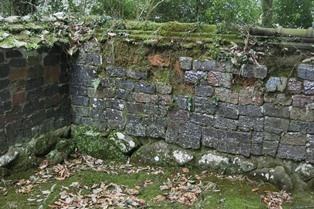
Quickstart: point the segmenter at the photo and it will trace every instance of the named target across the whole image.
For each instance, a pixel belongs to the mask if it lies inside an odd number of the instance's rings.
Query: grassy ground
[[[275,187],[271,185],[251,181],[245,178],[235,177],[224,177],[210,174],[206,172],[190,168],[155,168],[135,166],[127,164],[110,164],[91,158],[80,158],[79,160],[71,161],[59,166],[48,166],[44,164],[38,169],[15,174],[5,179],[0,184],[0,208],[17,208],[21,209],[44,208],[101,208],[100,201],[104,199],[108,208],[183,208],[213,208],[217,209],[230,208],[240,209],[253,208],[267,208],[267,205],[262,201],[261,196],[267,191],[278,191]],[[282,204],[283,208],[314,208],[314,194],[307,192],[292,194],[292,200]]]

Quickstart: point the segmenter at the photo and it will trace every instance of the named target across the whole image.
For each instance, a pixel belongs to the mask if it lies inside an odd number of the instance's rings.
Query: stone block
[[[72,105],[83,106],[88,106],[89,102],[89,98],[88,97],[78,96],[71,96],[71,101]]]
[[[263,108],[263,115],[272,117],[289,118],[290,114],[289,108],[284,106],[274,105],[270,103],[265,103],[262,108]]]
[[[167,126],[165,140],[167,143],[171,143],[176,144],[178,140],[179,136],[180,126],[180,124],[175,122],[169,122]]]
[[[195,88],[195,95],[201,97],[209,97],[213,95],[214,90],[211,86],[207,85],[197,85]]]
[[[3,78],[9,77],[8,76],[10,72],[10,69],[8,65],[6,64],[1,64],[0,67],[0,76],[1,80]]]
[[[170,94],[172,91],[172,86],[168,84],[158,82],[157,84],[156,82],[156,89],[157,93],[164,94]]]
[[[264,65],[258,65],[260,66],[255,66],[254,69],[254,77],[259,79],[263,79],[267,77],[268,70],[266,66]]]
[[[305,157],[306,161],[312,163],[313,165],[314,161],[314,135],[308,135],[307,138],[306,150]]]
[[[15,106],[24,104],[26,101],[26,93],[25,91],[23,92],[16,93],[12,95],[12,104]]]
[[[155,86],[153,84],[141,82],[142,83],[137,83],[135,86],[135,92],[138,92],[150,94],[154,94],[155,92]]]
[[[107,124],[109,129],[120,130],[124,130],[125,125],[125,121],[122,112],[114,109],[107,108],[105,115],[106,113]]]
[[[106,99],[104,102],[104,106],[109,108],[116,109],[121,111],[125,109],[126,107],[127,106],[125,101],[123,100],[114,99],[108,98],[110,99]]]
[[[194,101],[195,112],[199,113],[214,114],[216,114],[215,113],[217,109],[217,105],[215,101],[211,99],[209,99],[205,97],[196,97],[195,96]]]
[[[4,56],[4,54],[0,52],[0,63],[3,63],[5,61]]]
[[[135,87],[135,83],[133,81],[129,80],[118,80],[116,81],[117,85],[116,83],[117,88],[124,89],[129,91],[133,91],[134,87]]]
[[[290,122],[288,131],[294,132],[298,132],[303,133],[303,134],[308,133],[309,126],[308,128],[309,123],[307,122],[300,121],[296,120],[291,120]]]
[[[6,80],[1,80],[0,83],[0,90],[4,89],[9,87],[10,81],[9,79],[4,79]]]
[[[282,135],[280,143],[282,144],[296,146],[305,146],[306,142],[306,136],[307,135],[296,132],[287,132]]]
[[[193,70],[199,71],[197,70],[204,71],[211,71],[215,69],[216,67],[216,61],[212,60],[206,60],[202,61],[198,60],[194,60],[193,63]]]
[[[26,99],[27,101],[31,101],[31,102],[36,99],[38,99],[42,97],[44,97],[44,92],[42,87],[37,87],[39,88],[32,89],[28,91],[26,95]],[[54,95],[51,95],[47,97],[51,97]]]
[[[205,72],[199,71],[186,71],[184,75],[185,81],[190,83],[197,84],[201,83],[202,80],[206,80],[207,78],[207,74]]]
[[[254,76],[254,65],[248,64],[243,64],[241,67],[240,71],[240,75],[244,77],[251,78],[255,77]]]
[[[54,66],[60,64],[59,59],[60,61],[60,56],[56,54],[49,54],[45,56],[43,62],[44,66]]]
[[[133,95],[135,101],[138,102],[143,103],[147,103],[151,102],[151,96],[150,94],[142,93],[134,92]]]
[[[58,83],[59,81],[59,79],[60,71],[58,67],[55,68],[47,69],[44,71],[44,83],[49,85],[50,84]]]
[[[70,95],[81,96],[88,96],[88,91],[86,87],[85,86],[77,85],[70,85],[70,87],[69,91]],[[54,93],[50,91],[46,93],[46,92],[45,90],[45,95],[47,96],[52,94]]]
[[[293,120],[299,120],[303,121],[312,122],[314,121],[314,111],[309,108],[306,109],[306,108],[291,107],[290,110],[290,118]]]
[[[174,107],[178,109],[188,110],[188,102],[190,97],[184,96],[175,96],[174,99]]]
[[[26,59],[22,58],[13,58],[15,59],[11,59],[9,63],[9,66],[13,68],[19,68],[26,67],[27,61],[26,63]]]
[[[214,125],[214,116],[212,115],[203,114],[199,113],[192,113],[189,119],[192,123],[199,125],[211,127]]]
[[[141,114],[144,112],[144,105],[143,103],[139,103],[127,102],[126,104],[126,108],[128,113]],[[109,105],[108,107],[110,107]]]
[[[230,73],[226,73],[215,71],[212,71],[208,72],[208,84],[212,86],[219,86],[227,88],[230,88],[231,86],[232,74]]]
[[[152,123],[148,125],[146,131],[148,137],[157,138],[165,138],[166,136],[166,127],[162,124]]]
[[[287,131],[289,127],[289,121],[288,119],[284,119],[280,118],[270,117],[266,116],[265,118],[264,125],[264,131],[266,131],[270,133],[280,134]]]
[[[203,128],[202,131],[202,145],[206,147],[215,148],[219,147],[218,146],[218,144],[221,139],[221,130],[213,128],[209,126],[210,127]]]
[[[126,72],[126,76],[130,78],[138,80],[142,79],[145,80],[148,78],[148,74],[147,70],[140,70],[132,69],[128,69]]]
[[[302,79],[307,80],[314,81],[314,66],[310,64],[300,64],[298,67],[298,77]]]
[[[23,57],[23,55],[20,50],[10,50],[6,52],[6,58],[16,58]]]
[[[246,116],[240,116],[238,122],[238,124],[239,130],[248,132],[249,131],[263,131],[264,129],[264,118],[258,118]]]
[[[270,77],[266,84],[266,91],[269,92],[274,92],[278,91],[283,92],[285,89],[287,85],[287,78],[285,77]]]
[[[241,154],[245,156],[249,156],[251,152],[250,147],[251,149],[251,135],[250,133],[242,132],[228,131],[227,131],[219,133],[221,134],[221,139],[219,140],[217,149],[220,151],[229,153],[234,154]]]
[[[116,87],[117,84],[116,79],[110,78],[101,78],[100,85],[102,87],[109,88]],[[126,84],[121,85],[123,86]]]
[[[251,154],[256,155],[262,155],[263,153],[263,149],[264,133],[262,132],[253,132],[252,135],[251,150]]]
[[[201,137],[202,131],[200,127],[200,126],[191,123],[187,123],[180,127],[180,136],[178,139],[178,140],[177,144],[184,148],[199,149],[200,147]]]
[[[263,96],[261,91],[257,90],[256,90],[254,86],[248,86],[240,90],[239,95],[239,103],[245,105],[243,104],[247,105],[249,104],[256,105],[262,105],[264,101]]]
[[[171,105],[173,104],[173,100],[171,95],[160,95],[162,96],[158,96],[160,97],[156,99],[159,99],[158,104],[165,106]],[[155,96],[157,96],[156,94]]]
[[[297,80],[296,78],[289,78],[287,88],[288,92],[292,94],[300,94],[302,91],[302,82]]]
[[[238,106],[233,104],[220,103],[218,106],[218,108],[217,115],[221,117],[233,119],[238,119],[239,113]]]
[[[176,111],[169,111],[168,116],[171,121],[175,121],[179,123],[184,123],[189,120],[189,115],[190,115],[188,111],[180,110]]]
[[[108,76],[113,77],[124,78],[126,75],[126,73],[124,69],[122,68],[120,68],[112,66],[108,66],[107,68],[106,66],[106,74],[107,72]]]
[[[276,155],[280,158],[293,160],[298,161],[304,160],[305,158],[305,146],[297,146],[282,144],[280,144],[278,150],[278,154]]]
[[[220,117],[215,117],[214,126],[215,128],[229,130],[237,130],[238,126],[238,121],[236,120]]]
[[[262,151],[263,155],[267,155],[275,157],[276,156],[279,143],[278,141],[264,141],[263,143],[263,147]]]
[[[221,101],[234,104],[238,104],[239,102],[239,93],[235,92],[233,92],[229,89],[223,88],[215,88],[215,95],[219,100],[220,101]]]
[[[314,102],[314,96],[297,95],[293,95],[292,98],[292,106],[302,108],[306,107],[309,103],[310,104]]]
[[[129,114],[126,118],[126,133],[133,136],[140,136],[145,137],[146,135],[146,125],[142,124],[142,118],[139,117],[134,115]]]
[[[179,59],[180,67],[181,69],[186,70],[191,70],[192,68],[192,63],[193,59],[190,57],[180,57]]]
[[[78,58],[76,58],[80,61],[79,62],[84,64],[96,66],[101,66],[103,62],[102,57],[102,55],[101,54],[85,53],[80,53]]]
[[[314,81],[304,81],[304,94],[309,95],[314,95]]]
[[[250,105],[239,105],[239,114],[242,115],[243,115],[251,117],[261,117],[263,116],[261,107],[260,106]]]

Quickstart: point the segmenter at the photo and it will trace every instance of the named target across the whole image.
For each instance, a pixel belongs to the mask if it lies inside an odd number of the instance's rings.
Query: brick
[[[1,64],[0,67],[0,78],[4,78],[8,77],[10,70],[9,66],[5,64]]]
[[[26,93],[24,92],[18,92],[20,93],[16,93],[12,95],[12,104],[15,106],[23,104],[26,102]]]

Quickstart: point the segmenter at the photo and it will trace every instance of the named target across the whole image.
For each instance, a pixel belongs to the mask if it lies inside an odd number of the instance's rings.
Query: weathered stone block
[[[127,134],[134,136],[142,136],[142,137],[146,136],[146,125],[142,124],[142,118],[139,117],[134,115],[129,114],[126,118],[126,130]]]
[[[197,85],[195,88],[195,95],[197,96],[204,97],[208,97],[213,95],[213,91],[214,91],[212,87],[208,85]]]
[[[11,59],[9,63],[9,66],[15,68],[19,68],[26,67],[27,61],[26,63],[26,59],[19,58],[15,59],[16,58],[12,59]]]
[[[307,111],[305,108],[291,107],[290,110],[290,118],[294,120],[299,120],[303,121],[312,122],[314,121],[314,113],[313,109],[309,108],[308,109]]]
[[[265,103],[262,108],[263,108],[263,113],[265,116],[278,117],[285,118],[289,118],[290,114],[289,108],[284,106],[280,106],[274,105],[270,103]]]
[[[305,146],[297,146],[282,144],[280,144],[278,150],[278,154],[277,156],[284,159],[289,159],[293,160],[300,161],[305,159]]]
[[[162,124],[152,123],[148,125],[146,130],[147,134],[147,136],[154,138],[165,138],[166,134],[166,126]]]
[[[239,95],[239,103],[242,104],[249,104],[258,105],[262,105],[264,101],[263,98],[262,92],[258,90],[256,90],[254,86],[249,86],[240,90]]]
[[[180,57],[179,60],[180,65],[181,69],[186,70],[191,70],[192,68],[192,60],[194,60],[190,57]]]
[[[210,71],[215,69],[216,65],[216,61],[212,60],[206,60],[202,61],[198,60],[194,60],[193,63],[193,70],[199,71],[197,70],[204,71]]]
[[[251,154],[256,155],[262,155],[263,153],[263,149],[264,133],[262,132],[253,132],[252,135],[251,152]]]
[[[201,132],[202,134],[200,126],[190,123],[186,123],[185,125],[181,126],[180,131],[180,136],[178,139],[178,145],[182,146],[184,148],[198,149],[200,148]]]
[[[120,110],[124,110],[126,106],[126,102],[123,100],[113,99],[107,98],[109,99],[105,99],[104,104],[104,106],[110,108]]]
[[[89,98],[88,97],[78,96],[71,96],[71,101],[73,105],[82,106],[88,106],[89,102]]]
[[[298,77],[303,79],[305,80],[309,80],[314,81],[314,66],[309,64],[300,64],[298,67]]]
[[[302,95],[293,95],[292,98],[292,106],[296,107],[303,108],[307,105],[312,103],[314,101],[314,97]]]
[[[238,124],[239,130],[244,131],[253,131],[251,130],[258,131],[263,131],[264,129],[264,118],[258,118],[246,116],[240,116],[239,119]]]
[[[288,133],[284,133],[281,139],[280,143],[283,144],[295,146],[305,146],[306,140],[306,135],[304,134],[292,132],[286,132]]]
[[[263,79],[267,77],[268,70],[266,66],[264,65],[258,65],[260,66],[255,66],[254,69],[254,77],[256,78]]]
[[[175,96],[174,99],[174,107],[180,109],[187,110],[188,108],[188,103],[189,97],[183,96]]]
[[[288,130],[289,126],[289,120],[280,118],[268,117],[266,115],[264,123],[264,130],[270,133],[281,134],[279,133],[286,132]]]
[[[287,88],[289,93],[296,94],[300,94],[302,91],[302,82],[297,80],[296,78],[289,78],[288,83],[288,84]]]
[[[170,122],[167,126],[165,140],[168,143],[177,143],[179,137],[180,125],[180,124],[174,121],[175,122]]]
[[[124,89],[129,91],[133,91],[135,84],[133,81],[129,80],[118,80],[117,83],[117,88]]]
[[[223,88],[215,88],[215,94],[217,98],[218,98],[220,102],[221,101],[234,104],[238,104],[239,102],[239,93],[235,92],[233,92],[229,89]]]
[[[8,65],[4,64],[0,65],[0,78],[4,78],[8,77],[9,73],[10,73],[10,69]]]
[[[132,69],[128,69],[126,72],[126,76],[130,78],[138,80],[142,79],[145,80],[148,78],[148,74],[147,70],[140,70]]]
[[[242,115],[248,116],[251,117],[261,117],[263,116],[261,107],[253,105],[239,105],[239,114]]]
[[[108,66],[107,68],[106,66],[106,71],[109,76],[112,77],[117,77],[121,78],[125,77],[126,73],[124,69],[115,67],[113,66]]]
[[[278,141],[264,141],[263,144],[263,149],[262,151],[263,155],[269,155],[275,157],[277,153],[278,145],[279,145]]]
[[[188,111],[180,110],[178,111],[169,111],[168,116],[170,120],[182,123],[186,122],[189,118],[189,113]]]
[[[161,94],[170,94],[172,91],[172,86],[168,84],[158,82],[156,85],[156,91]]]
[[[195,96],[194,101],[195,112],[200,113],[215,114],[217,107],[216,102],[212,100],[205,97],[196,97]]]
[[[173,104],[173,100],[171,95],[162,95],[158,97],[156,96],[158,95],[155,95],[159,101],[158,100],[155,104],[158,102],[158,104],[168,106],[166,105],[171,105]]]
[[[220,117],[216,117],[214,123],[214,127],[220,129],[233,130],[237,130],[238,126],[238,121],[236,120],[225,118]]]
[[[291,120],[289,126],[289,131],[295,132],[299,132],[305,134],[303,133],[307,133],[308,127],[308,123],[306,122],[295,120]]]
[[[219,147],[218,146],[218,144],[221,139],[221,130],[213,128],[209,126],[210,127],[203,128],[202,131],[202,145],[206,147],[215,148]]]
[[[266,91],[269,92],[274,92],[278,91],[282,92],[286,88],[287,82],[287,78],[285,77],[270,77],[266,84]]]
[[[214,86],[219,86],[227,88],[230,88],[231,86],[232,74],[230,73],[226,73],[215,71],[212,71],[208,72],[208,84]]]
[[[147,83],[141,82],[143,83],[139,83],[135,85],[135,92],[140,92],[150,94],[154,94],[155,92],[155,86],[153,84]]]
[[[192,113],[189,119],[189,120],[195,124],[198,124],[199,125],[212,127],[214,123],[214,116],[212,115],[203,114],[199,113]]]
[[[0,88],[1,90],[8,87],[10,83],[10,80],[8,79],[4,79],[6,80],[1,80],[0,84]]]
[[[106,118],[108,122],[108,128],[118,130],[123,130],[125,125],[125,121],[122,112],[114,109],[111,109],[107,108],[106,111]]]
[[[221,139],[219,140],[217,150],[225,152],[235,154],[241,154],[245,156],[249,156],[251,152],[250,147],[251,149],[251,135],[250,133],[236,132],[227,131],[221,133]]]
[[[254,65],[248,64],[243,64],[241,67],[240,71],[240,75],[244,77],[250,78],[254,77]]]
[[[200,71],[186,71],[184,75],[185,79],[185,81],[195,84],[201,83],[202,80],[206,80],[207,76],[208,75],[204,72]]]
[[[23,55],[20,50],[10,50],[6,52],[6,58],[16,58],[23,57]]]
[[[306,149],[305,158],[307,162],[314,163],[314,135],[309,135],[307,136],[307,140]]]
[[[4,54],[0,52],[0,63],[3,63],[5,59],[4,58]]]
[[[306,95],[310,95],[314,94],[314,81],[304,81],[304,92]]]
[[[81,53],[80,54],[78,59],[80,59],[80,62],[84,63],[84,64],[96,66],[101,66],[103,62],[102,59],[102,55],[100,54]]]
[[[133,95],[134,99],[136,102],[145,103],[149,103],[151,100],[151,95],[149,94],[134,92]]]
[[[225,118],[236,119],[238,118],[239,114],[238,106],[233,104],[229,104],[221,103],[218,105],[218,109],[217,114],[220,116]]]

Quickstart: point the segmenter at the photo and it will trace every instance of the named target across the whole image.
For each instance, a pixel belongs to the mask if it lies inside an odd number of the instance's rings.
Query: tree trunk
[[[266,27],[271,27],[272,25],[272,12],[273,0],[262,0],[262,25]]]

